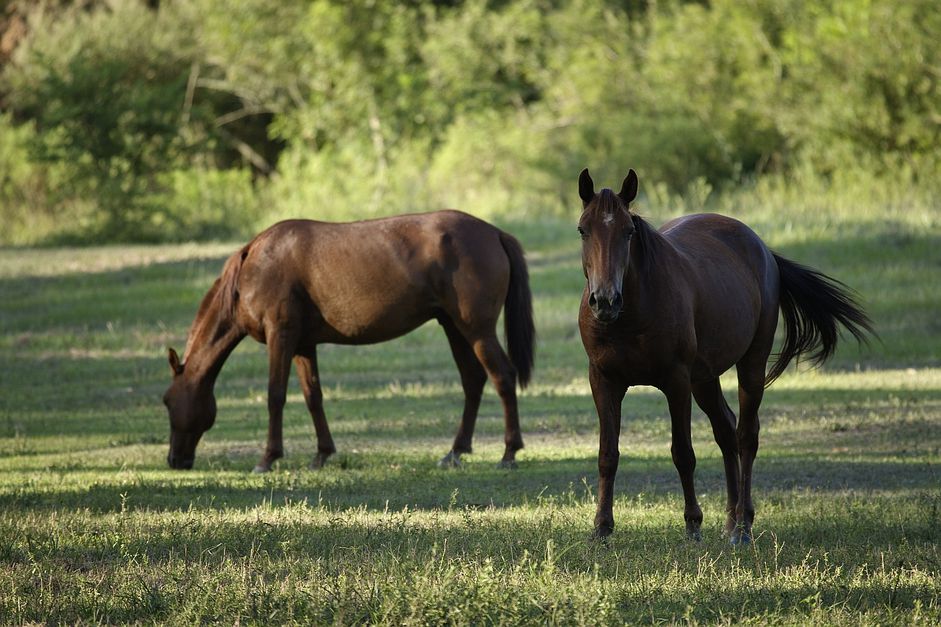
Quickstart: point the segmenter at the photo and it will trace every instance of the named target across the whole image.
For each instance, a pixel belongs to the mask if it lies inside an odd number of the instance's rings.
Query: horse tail
[[[780,277],[780,306],[784,319],[785,338],[775,363],[766,377],[766,387],[782,374],[792,359],[806,353],[811,353],[810,360],[814,366],[820,365],[833,355],[838,341],[838,324],[843,326],[859,343],[867,343],[866,333],[875,335],[871,320],[856,301],[850,288],[841,282],[813,269],[774,254]]]
[[[532,302],[527,265],[522,247],[516,238],[501,231],[500,240],[510,264],[510,280],[504,307],[504,323],[505,337],[510,359],[517,371],[518,379],[521,388],[525,388],[530,380],[534,362],[535,329],[533,321]]]

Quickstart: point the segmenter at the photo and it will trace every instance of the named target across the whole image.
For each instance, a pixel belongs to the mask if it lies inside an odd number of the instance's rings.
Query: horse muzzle
[[[169,466],[174,469],[183,470],[188,470],[193,468],[195,456],[176,455],[172,450],[168,455],[167,460]]]
[[[174,469],[180,469],[187,470],[192,468],[194,464],[196,446],[200,438],[201,434],[171,432],[169,452],[167,458],[168,465]]]
[[[594,317],[601,322],[608,323],[612,322],[619,317],[623,303],[623,297],[619,291],[614,291],[613,294],[602,294],[594,292],[590,294],[588,302],[589,307]]]

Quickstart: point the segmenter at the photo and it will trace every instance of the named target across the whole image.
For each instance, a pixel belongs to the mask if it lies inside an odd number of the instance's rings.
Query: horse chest
[[[676,362],[676,352],[673,347],[665,343],[662,337],[646,334],[618,333],[610,330],[608,333],[587,338],[585,343],[590,362],[595,367],[607,372],[618,373],[631,384],[650,384],[658,379],[661,373],[671,368]]]

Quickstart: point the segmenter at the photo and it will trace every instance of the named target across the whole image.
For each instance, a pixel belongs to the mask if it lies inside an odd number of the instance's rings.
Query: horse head
[[[629,208],[637,193],[638,181],[636,173],[631,169],[623,182],[621,191],[616,194],[607,187],[596,194],[589,172],[586,167],[579,176],[579,194],[583,204],[583,211],[578,224],[578,231],[583,241],[582,254],[583,271],[588,282],[589,297],[588,304],[594,317],[601,322],[611,322],[617,319],[623,305],[622,291],[624,276],[629,264],[631,239],[636,229]]]
[[[201,437],[214,423],[216,415],[216,404],[211,386],[200,385],[190,380],[185,373],[185,367],[174,349],[169,348],[168,356],[173,378],[169,387],[163,397],[163,401],[168,411],[171,431],[170,448],[167,459],[170,468],[181,469],[189,469],[193,466],[196,447]]]

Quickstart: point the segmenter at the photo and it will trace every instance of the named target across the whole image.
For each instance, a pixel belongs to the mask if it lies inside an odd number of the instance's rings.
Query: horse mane
[[[635,227],[634,242],[638,252],[638,259],[642,270],[645,274],[649,273],[654,264],[655,259],[659,256],[659,251],[664,247],[664,240],[656,229],[642,217],[634,213],[630,213],[631,217]]]
[[[227,260],[220,275],[203,297],[193,322],[187,335],[187,343],[184,352],[184,359],[188,359],[191,346],[198,335],[202,334],[205,328],[210,325],[214,325],[212,341],[218,339],[231,327],[234,320],[239,297],[237,285],[240,271],[244,260],[248,256],[249,244],[230,256]]]
[[[249,250],[251,244],[247,244],[228,259],[218,280],[221,289],[220,300],[220,308],[229,319],[234,319],[239,298],[238,287],[238,278],[242,265],[248,254]]]

